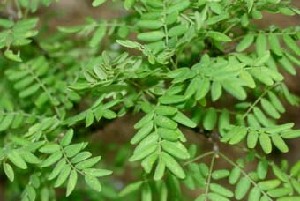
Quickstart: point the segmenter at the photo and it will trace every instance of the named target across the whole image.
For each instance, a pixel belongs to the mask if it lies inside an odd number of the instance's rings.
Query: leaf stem
[[[207,196],[209,190],[209,186],[211,181],[211,178],[215,162],[215,159],[217,155],[215,154],[214,154],[211,161],[210,166],[209,173],[207,177],[206,184],[205,195],[205,197],[206,195],[205,200],[208,201]]]
[[[193,159],[184,163],[184,167],[185,166],[191,163],[199,160],[206,157],[211,155],[216,153],[213,151],[209,151],[211,152],[207,152],[199,155]]]
[[[230,159],[225,155],[223,153],[219,153],[219,154],[223,160],[224,159],[227,162],[234,167],[240,168],[239,169],[244,176],[247,177],[247,178],[253,185],[254,186],[258,188],[262,194],[266,197],[268,197],[269,201],[273,201],[273,199],[271,199],[265,191],[261,189],[260,188],[256,182],[245,172],[242,168]]]

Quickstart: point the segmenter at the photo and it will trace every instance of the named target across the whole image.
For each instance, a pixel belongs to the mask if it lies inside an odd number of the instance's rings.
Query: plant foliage
[[[123,13],[121,17],[109,20],[88,18],[84,24],[73,26],[58,26],[49,34],[46,19],[37,11],[44,10],[55,1],[49,0],[7,0],[1,8],[0,31],[0,47],[3,54],[1,58],[0,81],[1,96],[0,103],[0,156],[1,172],[6,176],[5,189],[6,200],[36,201],[64,200],[120,200],[165,201],[169,200],[222,201],[236,200],[263,201],[300,201],[300,161],[290,165],[287,160],[273,161],[270,156],[274,151],[289,153],[288,139],[300,138],[300,130],[294,129],[294,123],[282,122],[281,118],[287,105],[299,106],[299,97],[290,92],[285,80],[288,74],[295,76],[300,63],[300,26],[282,28],[274,25],[262,29],[253,22],[263,19],[264,13],[279,14],[289,16],[299,15],[300,11],[287,0],[131,0],[119,1],[93,0],[92,7],[115,5]],[[105,124],[129,114],[142,116],[134,125],[135,131],[128,141],[117,145],[115,158],[111,158],[110,147],[105,143],[93,143],[88,136]],[[212,142],[211,150],[204,150],[192,139],[200,139],[205,142]],[[125,174],[128,166],[130,173],[130,182],[120,183],[120,175]],[[230,148],[239,151],[238,157],[228,155],[225,150]],[[104,160],[100,162],[102,153],[106,153]],[[195,134],[187,138],[189,130]],[[192,198],[190,190],[198,195]],[[221,144],[229,144],[226,149]]]

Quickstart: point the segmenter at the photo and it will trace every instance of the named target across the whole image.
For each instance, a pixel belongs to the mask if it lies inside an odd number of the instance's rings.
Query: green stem
[[[205,200],[208,201],[207,196],[209,190],[209,186],[211,181],[211,178],[215,162],[216,154],[214,154],[211,161],[210,166],[209,173],[207,177],[206,184],[205,195],[205,197],[206,195]]]
[[[260,189],[260,188],[257,183],[253,180],[251,178],[242,168],[226,156],[224,154],[220,153],[219,154],[220,156],[231,165],[234,167],[240,168],[239,169],[244,176],[253,184],[253,186],[257,187],[260,191],[265,197],[268,197],[269,201],[273,201],[264,190]]]
[[[211,155],[216,153],[213,151],[209,151],[211,152],[207,152],[199,155],[195,158],[191,160],[184,163],[184,167],[185,166],[191,163],[199,160],[206,157]]]

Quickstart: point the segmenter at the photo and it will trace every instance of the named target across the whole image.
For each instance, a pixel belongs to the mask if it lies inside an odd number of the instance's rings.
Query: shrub
[[[261,201],[276,200],[281,201],[300,200],[300,161],[290,165],[287,160],[273,162],[269,155],[274,151],[288,154],[289,150],[286,140],[300,138],[300,131],[293,128],[295,124],[279,121],[287,105],[298,106],[299,98],[290,92],[283,75],[296,75],[295,65],[300,65],[300,49],[296,42],[300,40],[300,27],[281,28],[274,26],[261,28],[252,22],[262,19],[265,12],[290,16],[300,13],[289,1],[273,0],[150,0],[130,0],[109,2],[105,5],[113,5],[118,9],[124,9],[121,17],[109,20],[88,18],[85,24],[74,26],[57,26],[54,32],[47,24],[48,16],[36,12],[51,4],[53,0],[17,0],[4,3],[0,25],[0,47],[4,55],[1,59],[0,140],[0,156],[1,170],[11,182],[5,182],[5,192],[6,200],[32,201],[37,200],[158,200],[208,200],[217,201],[238,200]],[[96,142],[92,142],[89,136],[109,123],[124,116],[130,118],[134,116],[142,117],[134,124],[135,132],[127,142],[104,143],[98,137]],[[194,139],[201,139],[204,143],[211,142],[210,150],[203,149]],[[91,4],[95,7],[103,4],[106,0],[94,0]],[[121,176],[130,173],[126,180],[121,180]],[[189,130],[194,132],[193,136],[186,134]]]

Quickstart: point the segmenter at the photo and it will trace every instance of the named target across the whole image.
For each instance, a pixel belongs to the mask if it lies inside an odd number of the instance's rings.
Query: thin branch
[[[211,181],[211,178],[215,162],[216,155],[213,155],[211,162],[209,171],[206,182],[205,197],[206,195],[205,200],[207,201],[208,199],[207,200],[207,195],[209,190],[209,186]]]
[[[203,154],[198,155],[198,156],[191,160],[184,163],[184,167],[185,166],[189,164],[197,161],[213,154],[215,154],[215,152],[213,151],[209,151],[211,152],[207,152]]]
[[[225,155],[222,153],[220,153],[221,158],[228,162],[228,163],[234,167],[240,168],[239,169],[244,176],[248,178],[247,179],[253,184],[253,186],[257,187],[264,196],[268,197],[270,201],[273,201],[264,190],[260,189],[259,185],[253,180],[252,179],[242,168],[230,159]]]

